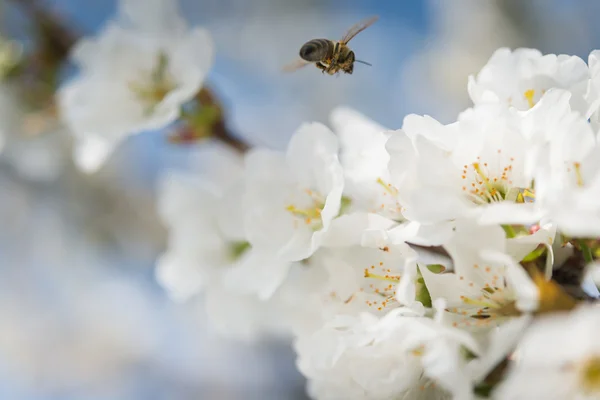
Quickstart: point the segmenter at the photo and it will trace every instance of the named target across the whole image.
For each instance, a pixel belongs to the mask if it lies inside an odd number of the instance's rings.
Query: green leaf
[[[415,299],[423,304],[423,306],[430,308],[432,307],[432,302],[430,294],[422,276],[419,270],[418,273],[418,277],[416,281],[416,297]]]
[[[249,242],[243,241],[237,241],[235,242],[231,242],[229,245],[229,250],[231,259],[235,261],[236,260],[240,258],[251,246]]]
[[[534,261],[540,257],[544,254],[546,250],[546,246],[542,245],[539,245],[536,249],[531,252],[522,259],[523,262],[529,262]]]
[[[352,203],[352,199],[351,198],[346,196],[342,196],[341,201],[341,203],[339,215],[341,215],[347,212],[348,208],[350,207]]]
[[[433,273],[438,274],[443,272],[446,270],[445,266],[444,266],[440,264],[430,264],[428,265],[427,266],[428,270],[432,272]]]

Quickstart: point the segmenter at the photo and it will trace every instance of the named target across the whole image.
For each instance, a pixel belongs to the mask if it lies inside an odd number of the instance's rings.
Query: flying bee
[[[284,67],[284,71],[291,72],[310,64],[315,64],[323,73],[327,73],[333,75],[341,71],[348,74],[353,74],[354,63],[357,62],[371,66],[367,62],[355,59],[355,54],[347,45],[350,40],[378,20],[379,16],[374,16],[352,26],[346,33],[340,41],[334,41],[327,39],[314,39],[307,42],[300,49],[299,54],[301,59]]]

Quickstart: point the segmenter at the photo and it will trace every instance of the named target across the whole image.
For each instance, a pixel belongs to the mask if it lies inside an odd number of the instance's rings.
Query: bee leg
[[[344,72],[348,74],[352,74],[353,72],[353,68],[355,60],[355,53],[352,51],[351,51],[348,56],[347,60],[346,61],[346,67],[344,70]]]
[[[325,72],[326,68],[324,65],[319,62],[318,62],[315,64],[317,68],[321,70],[323,74]]]

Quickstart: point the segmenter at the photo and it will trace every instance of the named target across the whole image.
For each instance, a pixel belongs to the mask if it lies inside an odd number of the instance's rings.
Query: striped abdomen
[[[299,53],[300,57],[305,60],[311,62],[317,62],[325,59],[329,59],[332,57],[334,50],[334,43],[327,39],[313,39],[302,46]]]

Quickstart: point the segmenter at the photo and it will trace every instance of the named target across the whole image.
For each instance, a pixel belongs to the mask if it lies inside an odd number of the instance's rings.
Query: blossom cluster
[[[356,111],[342,106],[332,112],[329,126],[314,121],[298,127],[285,152],[255,147],[244,153],[216,144],[208,149],[209,172],[166,174],[159,188],[159,212],[169,231],[168,249],[157,262],[156,278],[177,301],[202,297],[212,324],[227,336],[249,339],[272,334],[292,338],[299,369],[307,379],[307,391],[314,399],[467,399],[485,397],[504,399],[568,399],[600,396],[600,348],[595,336],[600,310],[595,307],[597,267],[593,260],[600,256],[600,149],[597,137],[600,126],[600,51],[591,52],[587,63],[576,56],[542,54],[534,49],[498,49],[479,73],[468,79],[467,90],[474,104],[448,125],[428,116],[408,115],[399,130],[385,128]],[[134,0],[122,0],[121,18],[107,27],[96,39],[83,39],[72,55],[82,72],[59,92],[62,116],[77,138],[76,159],[85,171],[97,169],[119,142],[132,133],[164,127],[182,117],[197,122],[201,108],[190,111],[184,107],[200,90],[213,58],[212,42],[206,30],[188,28],[171,1],[152,0],[159,13],[134,12]]]
[[[285,152],[254,148],[242,157],[224,152],[220,162],[237,166],[226,179],[168,177],[163,188],[161,212],[171,232],[169,249],[158,264],[158,278],[178,299],[204,292],[208,313],[223,332],[243,336],[282,331],[292,334],[300,371],[308,378],[308,392],[316,399],[472,398],[484,394],[504,398],[573,398],[578,394],[600,393],[598,350],[593,337],[600,310],[579,300],[596,296],[595,287],[587,292],[570,290],[581,286],[583,277],[568,281],[548,280],[592,262],[599,247],[600,228],[598,123],[597,52],[590,55],[589,66],[577,57],[543,55],[534,50],[499,50],[467,87],[475,105],[459,115],[457,121],[446,126],[427,116],[407,115],[400,130],[387,130],[351,109],[339,108],[331,114],[331,129],[320,123],[305,123],[294,134]],[[554,315],[576,309],[570,315]]]

